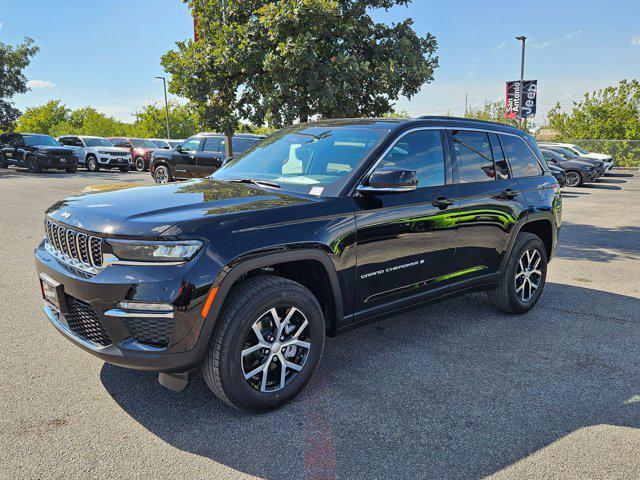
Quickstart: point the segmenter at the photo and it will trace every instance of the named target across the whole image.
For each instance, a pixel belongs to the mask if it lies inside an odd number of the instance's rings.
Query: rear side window
[[[531,150],[524,140],[518,137],[510,135],[500,135],[500,139],[502,144],[505,155],[510,165],[514,177],[522,177],[537,176],[543,174],[542,168]]]
[[[219,152],[219,148],[221,144],[222,138],[223,137],[217,137],[212,136],[208,137],[205,137],[204,143],[203,146],[203,151],[210,152]]]
[[[251,138],[233,137],[232,143],[233,147],[233,152],[235,156],[247,150],[256,143],[255,139]]]
[[[495,180],[496,175],[492,156],[491,147],[488,134],[483,132],[465,131],[458,131],[454,130],[452,133],[452,139],[457,161],[459,178],[459,183],[467,183],[489,181]]]
[[[490,138],[493,155],[496,174],[496,179],[501,180],[505,180],[510,178],[509,168],[497,135],[495,134],[490,134]]]

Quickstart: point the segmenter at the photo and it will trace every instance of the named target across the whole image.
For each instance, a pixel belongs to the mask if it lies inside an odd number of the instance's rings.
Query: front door
[[[202,140],[201,137],[192,137],[184,142],[180,147],[178,154],[174,156],[174,162],[173,173],[175,177],[182,178],[193,178],[199,176],[197,172],[197,155],[200,149]]]
[[[497,272],[507,249],[510,235],[519,218],[527,213],[527,203],[518,183],[512,176],[497,136],[487,132],[463,130],[451,130],[450,135],[454,161],[454,176],[458,184],[458,196],[460,209],[458,241],[455,266],[450,273],[458,281],[472,280],[478,277]]]
[[[436,288],[446,289],[447,282],[444,277],[455,256],[457,203],[455,199],[455,186],[451,185],[445,136],[443,130],[421,129],[405,134],[388,150],[376,168],[396,166],[417,171],[418,187],[415,191],[371,196],[355,197],[357,236],[357,281],[355,310],[365,314],[389,307],[408,297],[419,295]]]

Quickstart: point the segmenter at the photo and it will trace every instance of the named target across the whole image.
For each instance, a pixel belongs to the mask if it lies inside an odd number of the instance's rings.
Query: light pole
[[[157,76],[154,78],[159,79],[163,80],[165,105],[166,123],[167,139],[171,138],[170,134],[169,121],[169,113],[167,95],[166,82],[166,78],[162,76]]]
[[[518,128],[521,128],[522,122],[522,116],[523,94],[524,71],[525,55],[526,36],[519,36],[515,39],[522,42],[521,67],[519,89],[519,101],[517,122]]]

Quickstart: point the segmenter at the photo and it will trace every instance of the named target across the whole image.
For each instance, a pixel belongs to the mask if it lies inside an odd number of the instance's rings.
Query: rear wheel
[[[567,171],[566,174],[566,186],[573,187],[577,187],[582,185],[582,178],[579,172],[575,171]]]
[[[163,184],[171,182],[172,180],[171,174],[167,166],[163,165],[159,165],[155,167],[153,174],[156,183]]]
[[[96,172],[100,170],[100,167],[95,156],[91,155],[89,155],[86,160],[86,166],[87,170],[92,172]]]
[[[502,311],[514,314],[522,314],[533,308],[540,298],[545,284],[547,269],[547,255],[544,245],[539,237],[526,231],[518,234],[499,286],[494,290],[490,291],[488,295],[493,304]]]
[[[276,408],[291,400],[303,389],[316,370],[324,347],[325,331],[322,311],[314,295],[303,286],[288,279],[272,276],[257,276],[249,279],[232,289],[222,310],[205,359],[202,366],[202,373],[209,388],[226,403],[238,409],[248,411],[263,411]]]
[[[71,173],[76,173],[77,169],[77,167],[75,166],[71,167],[69,167],[65,169],[66,173],[73,174]]]

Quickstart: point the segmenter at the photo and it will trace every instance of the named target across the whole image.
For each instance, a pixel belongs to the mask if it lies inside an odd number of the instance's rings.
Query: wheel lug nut
[[[285,337],[283,336],[281,336],[280,341],[284,341]]]

